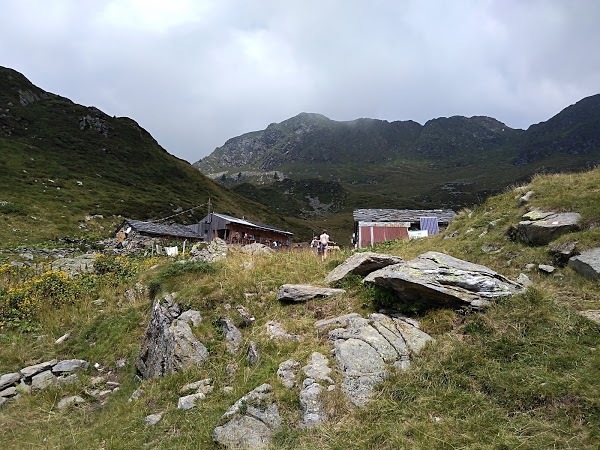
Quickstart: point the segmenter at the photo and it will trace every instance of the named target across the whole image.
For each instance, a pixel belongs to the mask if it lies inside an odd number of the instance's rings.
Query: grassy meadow
[[[583,278],[567,266],[550,275],[525,268],[527,264],[554,264],[546,247],[530,247],[508,240],[507,231],[526,210],[517,200],[528,189],[535,191],[529,206],[581,213],[584,230],[559,238],[560,242],[576,240],[581,250],[598,246],[600,239],[600,168],[581,174],[536,176],[525,189],[513,187],[470,210],[463,210],[444,235],[415,241],[396,241],[380,245],[376,251],[398,255],[407,260],[431,249],[487,266],[512,279],[525,272],[534,283],[525,294],[498,302],[484,312],[471,313],[398,302],[383,291],[363,286],[356,277],[341,283],[348,293],[343,297],[292,305],[280,305],[275,298],[278,287],[286,282],[322,285],[324,276],[351,253],[345,250],[333,254],[324,264],[310,251],[279,252],[272,255],[252,256],[233,250],[224,261],[210,264],[158,259],[100,257],[101,273],[82,279],[55,278],[6,268],[0,272],[0,375],[51,358],[81,358],[100,365],[102,373],[92,367],[80,376],[80,383],[23,396],[0,407],[0,448],[60,449],[215,448],[210,435],[224,412],[240,397],[264,382],[272,384],[284,423],[271,442],[274,449],[596,449],[600,438],[600,326],[578,315],[579,310],[600,309],[599,282]],[[366,408],[353,408],[340,391],[341,374],[334,372],[337,389],[323,395],[329,422],[313,429],[300,429],[298,391],[284,389],[275,375],[280,362],[292,358],[305,365],[313,351],[331,354],[327,336],[314,328],[314,321],[352,312],[367,314],[388,306],[420,319],[423,328],[436,339],[414,360],[409,372],[395,373],[376,389],[375,397]],[[209,350],[210,357],[201,367],[154,380],[138,381],[134,364],[154,298],[176,291],[178,304],[199,310],[204,321],[193,331]],[[229,354],[217,323],[219,317],[231,317],[239,327],[242,321],[234,309],[238,304],[244,306],[257,318],[253,326],[241,328],[245,340],[238,355]],[[177,410],[178,390],[185,384],[203,378],[213,378],[215,390],[193,410]],[[99,375],[120,383],[120,389],[101,401],[86,393],[91,377]],[[278,320],[288,332],[303,336],[299,342],[271,341],[266,332],[267,321]],[[86,404],[58,411],[57,402],[68,395],[82,395]],[[251,340],[257,343],[262,356],[256,366],[249,365],[244,351]],[[124,293],[138,282],[148,287],[150,294],[127,299]],[[164,411],[163,419],[155,426],[145,426],[144,416]],[[138,401],[127,401],[139,386],[145,391]],[[72,336],[60,346],[53,342],[68,331]],[[123,358],[125,367],[116,365]]]

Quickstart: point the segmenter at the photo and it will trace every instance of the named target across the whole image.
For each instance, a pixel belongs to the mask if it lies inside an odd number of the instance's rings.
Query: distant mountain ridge
[[[588,169],[600,163],[600,94],[580,100],[545,122],[530,126],[527,130],[514,129],[491,117],[479,116],[469,117],[457,116],[432,119],[422,125],[413,121],[389,121],[374,119],[360,119],[342,122],[332,120],[320,114],[303,113],[279,123],[270,124],[265,130],[251,132],[233,138],[193,165],[204,173],[250,198],[259,199],[265,196],[259,192],[266,179],[274,184],[267,189],[271,192],[278,189],[277,182],[286,179],[297,181],[319,179],[340,185],[349,195],[337,195],[345,201],[336,208],[341,210],[359,207],[459,207],[475,203],[515,182],[521,181],[537,172],[555,172]],[[256,177],[261,172],[282,174],[276,177]],[[283,192],[290,192],[289,187],[278,184]],[[300,215],[310,212],[310,208],[296,211]],[[302,189],[302,196],[316,197]],[[260,185],[251,189],[243,183]]]

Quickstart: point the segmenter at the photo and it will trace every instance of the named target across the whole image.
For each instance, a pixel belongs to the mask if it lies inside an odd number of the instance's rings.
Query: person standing
[[[327,253],[329,242],[329,235],[328,235],[326,230],[323,230],[323,231],[319,238],[319,241],[321,249],[321,253],[322,261],[324,261],[327,257]]]

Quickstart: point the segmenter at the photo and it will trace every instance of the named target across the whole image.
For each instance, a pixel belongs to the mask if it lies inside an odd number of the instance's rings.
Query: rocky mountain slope
[[[320,188],[297,195],[279,182],[284,179],[309,182],[318,179],[335,184],[332,189],[345,191],[344,201],[336,203],[336,210],[348,210],[359,207],[383,207],[410,208],[445,207],[456,208],[476,203],[511,184],[526,179],[535,173],[576,170],[594,167],[600,160],[600,94],[583,99],[545,122],[532,126],[527,130],[513,129],[490,117],[455,117],[433,119],[422,125],[412,121],[388,121],[369,119],[338,122],[321,115],[304,113],[259,131],[233,138],[193,165],[204,173],[227,185],[242,185],[236,191],[253,199],[261,198],[260,190],[278,191],[288,197],[288,203],[301,203],[294,213],[300,217],[320,212],[311,207],[306,198],[320,199]],[[250,189],[242,183],[252,183],[260,187]],[[277,176],[259,176],[277,172]],[[284,209],[284,202],[274,205]]]
[[[530,183],[491,197],[473,210],[462,210],[443,234],[423,239],[389,242],[369,252],[333,252],[325,263],[311,251],[279,252],[253,244],[242,248],[212,241],[220,260],[202,260],[200,254],[175,260],[165,257],[131,258],[96,255],[93,273],[73,276],[3,263],[0,271],[0,448],[271,448],[275,449],[520,448],[596,448],[600,429],[598,371],[600,304],[598,282],[600,275],[600,168],[584,173],[537,176]]]
[[[202,175],[189,164],[173,156],[160,146],[152,136],[132,119],[112,117],[95,108],[78,105],[63,97],[45,91],[35,86],[21,74],[11,69],[0,67],[0,214],[0,236],[5,244],[29,237],[46,239],[73,234],[85,216],[94,215],[110,216],[119,215],[143,219],[161,218],[206,203],[210,197],[214,208],[236,215],[245,215],[271,222],[280,220],[269,216],[267,210],[231,192]],[[201,218],[206,212],[206,206],[178,219],[190,221]]]

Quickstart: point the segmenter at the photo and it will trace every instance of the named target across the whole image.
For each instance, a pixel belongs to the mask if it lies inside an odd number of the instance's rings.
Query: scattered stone
[[[534,191],[530,191],[532,190],[528,191],[527,190],[526,194],[519,198],[519,205],[521,206],[527,204],[532,196],[534,195]]]
[[[583,311],[579,311],[579,314],[584,317],[590,320],[600,324],[600,310],[585,310]]]
[[[69,332],[60,337],[55,341],[55,344],[60,344],[64,342],[70,337],[71,333]]]
[[[85,401],[82,397],[78,396],[69,396],[69,397],[62,398],[57,405],[58,410],[59,409],[65,409],[73,405],[77,405],[85,403]]]
[[[226,347],[228,352],[233,354],[237,353],[241,344],[242,340],[242,335],[240,331],[234,324],[232,320],[228,318],[220,318],[219,322],[223,332],[226,343]]]
[[[412,355],[418,354],[427,342],[433,340],[430,336],[406,321],[400,316],[396,317],[379,314],[371,314],[367,319],[360,317],[348,319],[346,328],[338,328],[329,332],[329,339],[334,343],[334,352],[338,367],[345,377],[341,388],[350,401],[357,406],[363,406],[369,401],[374,386],[384,380],[388,375],[388,364],[404,370],[408,367]]]
[[[226,371],[229,376],[234,376],[236,373],[238,369],[238,367],[237,363],[231,363],[226,365]]]
[[[560,236],[578,230],[579,228],[578,224],[581,217],[579,213],[569,212],[565,213],[547,212],[539,210],[534,210],[522,216],[522,220],[518,225],[518,235],[522,242],[532,245],[546,245]]]
[[[236,310],[239,314],[241,317],[243,322],[243,326],[248,326],[252,325],[255,321],[255,317],[251,314],[249,312],[246,308],[240,305],[238,305],[237,307],[236,305]]]
[[[315,426],[327,420],[327,417],[321,401],[321,395],[323,391],[323,387],[313,379],[308,378],[304,380],[302,388],[299,395],[300,405],[302,416],[301,427],[306,428]]]
[[[530,271],[535,268],[535,264],[531,263],[527,264],[526,263],[525,269],[526,271]]]
[[[364,279],[363,283],[369,283],[393,289],[401,300],[414,300],[437,304],[462,305],[466,304],[478,308],[489,305],[490,300],[504,296],[509,296],[523,291],[523,287],[519,284],[508,279],[484,266],[461,260],[439,252],[427,252],[412,260],[401,264],[389,266],[371,273]]]
[[[569,266],[579,274],[595,280],[600,279],[600,247],[598,248],[594,248],[583,252],[579,255],[569,259]]]
[[[146,425],[150,426],[154,426],[155,425],[161,420],[164,413],[155,413],[157,414],[152,414],[145,417],[145,419]]]
[[[200,365],[209,356],[206,348],[194,335],[186,322],[177,320],[181,314],[179,306],[173,299],[173,295],[168,295],[161,299],[154,302],[151,318],[142,341],[139,355],[136,361],[136,369],[143,378],[152,378],[179,371],[186,368]]]
[[[280,287],[277,293],[277,299],[282,302],[300,303],[319,298],[324,298],[341,295],[345,294],[346,291],[342,289],[337,289],[317,287],[308,285],[297,285],[285,284]]]
[[[106,379],[102,376],[96,376],[90,378],[90,386],[95,387],[105,383]]]
[[[144,390],[141,388],[137,388],[132,394],[128,400],[130,402],[138,400],[144,393]]]
[[[178,317],[178,320],[193,326],[193,327],[197,327],[202,321],[203,319],[199,311],[193,310],[188,310],[184,312]]]
[[[272,399],[272,387],[268,384],[263,384],[241,398],[222,416],[221,420],[227,423],[215,428],[212,435],[214,441],[227,448],[250,448],[255,449],[268,447],[271,440],[272,432],[281,427],[281,419],[277,406]]]
[[[0,391],[0,397],[9,398],[7,397],[12,397],[18,394],[18,390],[16,386],[12,386]]]
[[[337,266],[334,270],[329,273],[325,279],[326,284],[332,284],[341,280],[350,274],[358,275],[363,277],[376,270],[386,267],[390,265],[402,263],[403,259],[400,257],[372,252],[360,252],[348,257],[345,262]]]
[[[25,378],[29,378],[35,375],[40,372],[48,370],[58,363],[58,359],[54,359],[49,361],[44,362],[34,365],[26,367],[20,370],[20,374]]]
[[[556,268],[550,265],[539,264],[538,267],[539,271],[550,274],[554,272]]]
[[[25,260],[32,261],[33,261],[34,257],[32,253],[28,252],[24,252],[24,253],[19,254],[19,258],[20,257]]]
[[[228,249],[227,245],[225,241],[219,238],[213,238],[210,243],[206,247],[201,249],[202,244],[193,246],[190,252],[191,257],[189,261],[194,261],[215,262],[224,259],[227,255]]]
[[[501,251],[501,247],[497,245],[489,244],[484,244],[481,248],[482,252],[487,254],[491,254],[498,253]]]
[[[112,381],[108,381],[107,383],[106,381],[106,386],[111,389],[114,390],[120,387],[120,383]]]
[[[56,383],[56,377],[52,373],[52,371],[49,370],[39,373],[32,377],[31,387],[33,391],[46,389]]]
[[[73,372],[79,370],[86,370],[90,364],[87,361],[79,359],[72,359],[70,360],[64,360],[60,361],[52,367],[52,372],[55,374],[64,373],[68,373]]]
[[[526,288],[532,285],[533,284],[531,280],[524,274],[522,273],[518,276],[517,281],[517,282],[524,286]]]
[[[234,388],[230,386],[224,386],[222,389],[223,392],[226,393],[232,393],[234,390]]]
[[[300,340],[300,336],[288,333],[283,328],[281,324],[275,321],[269,321],[266,325],[268,334],[270,339],[298,340]]]
[[[73,384],[79,381],[79,378],[77,374],[70,374],[66,376],[61,376],[57,377],[57,383],[60,385],[64,386]]]
[[[332,371],[332,369],[328,367],[328,359],[322,354],[318,352],[313,352],[311,356],[311,360],[310,364],[303,367],[302,369],[304,373],[307,377],[316,381],[325,381],[330,384],[334,384],[334,382],[329,376]]]
[[[71,276],[94,272],[94,262],[97,255],[90,253],[74,257],[75,258],[62,258],[54,260],[51,264],[51,269],[65,272]]]
[[[183,395],[191,392],[207,394],[213,391],[212,380],[213,379],[208,378],[184,385],[180,390],[179,393]]]
[[[288,359],[280,364],[277,371],[277,375],[281,381],[286,388],[291,389],[296,385],[296,374],[300,367],[300,363],[292,359]]]
[[[118,369],[122,368],[126,366],[127,362],[126,358],[121,358],[117,360],[115,364]]]
[[[258,363],[260,359],[260,353],[257,344],[253,341],[251,341],[248,346],[247,355],[247,359],[249,364],[253,366],[257,364],[259,364]]]
[[[203,393],[197,393],[189,395],[182,397],[180,397],[178,401],[178,409],[188,410],[194,408],[199,400],[205,399],[206,395]]]

